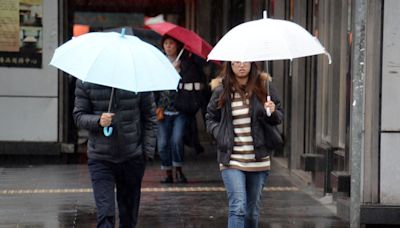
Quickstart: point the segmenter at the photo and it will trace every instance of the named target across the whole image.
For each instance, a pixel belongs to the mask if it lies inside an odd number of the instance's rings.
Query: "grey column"
[[[364,148],[364,106],[365,98],[364,91],[365,84],[366,42],[366,24],[367,0],[354,0],[352,9],[354,18],[352,26],[353,35],[352,58],[353,65],[351,70],[352,74],[352,98],[350,124],[350,151],[351,173],[351,188],[350,211],[350,227],[355,228],[360,226],[360,189],[362,153]]]

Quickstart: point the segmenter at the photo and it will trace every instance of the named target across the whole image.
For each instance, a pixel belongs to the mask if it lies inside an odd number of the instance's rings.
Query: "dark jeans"
[[[140,200],[141,188],[141,184],[145,168],[145,161],[143,157],[131,159],[121,163],[114,163],[106,161],[90,159],[88,160],[88,164],[97,210],[97,228],[114,228],[115,220],[115,186],[116,188],[116,194],[119,212],[120,228],[133,228],[136,226]]]
[[[158,123],[158,128],[157,145],[159,153],[161,160],[161,169],[166,170],[170,170],[174,167],[183,167],[183,148],[184,150],[183,141],[183,136],[186,125],[187,118],[186,115],[181,113],[177,115],[165,115],[164,120]]]

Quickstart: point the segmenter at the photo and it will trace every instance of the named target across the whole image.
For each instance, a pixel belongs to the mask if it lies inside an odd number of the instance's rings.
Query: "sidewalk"
[[[0,166],[0,228],[22,228],[95,227],[95,208],[86,164],[42,165],[18,165],[9,164]],[[180,184],[160,185],[159,180],[163,178],[163,173],[159,169],[159,161],[148,164],[145,175],[142,188],[142,196],[138,228],[212,228],[226,227],[227,213],[227,203],[226,196],[221,180],[212,145],[207,145],[206,152],[197,157],[192,150],[186,151],[186,162],[184,170],[189,182],[188,184]],[[287,170],[275,160],[272,160],[272,171],[266,188],[264,192],[259,227],[283,228],[290,227],[300,228],[319,227],[343,228],[349,226],[335,216],[330,207],[323,205],[309,193],[311,189],[294,175],[291,176]]]

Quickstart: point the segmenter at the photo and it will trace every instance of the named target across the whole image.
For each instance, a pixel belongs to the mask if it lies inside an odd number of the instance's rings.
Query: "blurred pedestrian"
[[[178,91],[163,91],[159,93],[159,100],[157,104],[157,109],[159,125],[157,140],[157,146],[161,161],[161,169],[166,171],[166,177],[160,183],[174,183],[173,172],[173,166],[175,169],[175,178],[177,183],[187,183],[187,179],[183,172],[184,154],[184,146],[183,137],[189,125],[189,121],[193,121],[193,118],[201,105],[201,97],[197,95],[201,88],[201,74],[198,73],[198,69],[190,55],[183,53],[183,44],[170,36],[163,36],[162,41],[162,46],[165,53],[181,76],[181,80],[178,87]]]
[[[118,205],[119,215],[119,227],[134,228],[137,222],[141,191],[141,183],[144,173],[146,160],[153,157],[155,148],[157,123],[155,113],[154,98],[152,92],[136,93],[119,89],[115,89],[110,113],[107,112],[112,88],[85,82],[77,79],[75,93],[75,103],[73,114],[77,127],[89,130],[89,137],[87,145],[88,163],[97,211],[97,227],[106,228],[115,228],[115,194]],[[113,133],[108,137],[103,134],[103,127],[113,126]]]
[[[282,121],[283,115],[278,97],[272,86],[269,91],[269,78],[267,74],[258,72],[256,62],[242,62],[234,61],[225,63],[221,76],[212,81],[213,94],[208,105],[206,120],[207,130],[216,139],[218,159],[222,177],[227,193],[229,204],[228,228],[244,228],[257,227],[258,223],[261,194],[270,171],[270,154],[276,139],[269,133]],[[266,99],[268,94],[272,99]],[[270,112],[270,116],[266,113]]]
[[[191,55],[191,60],[193,60],[195,66],[192,71],[196,76],[191,78],[195,78],[195,83],[199,85],[197,90],[190,91],[193,95],[194,99],[196,99],[199,105],[200,117],[201,115],[202,120],[200,123],[205,125],[205,115],[207,108],[208,100],[209,102],[211,92],[210,91],[209,81],[208,81],[203,69],[207,64],[205,60],[195,55]],[[188,114],[188,125],[185,130],[184,139],[184,145],[194,149],[196,155],[200,155],[200,154],[204,153],[204,148],[200,141],[198,123],[197,118],[197,111],[196,113]]]

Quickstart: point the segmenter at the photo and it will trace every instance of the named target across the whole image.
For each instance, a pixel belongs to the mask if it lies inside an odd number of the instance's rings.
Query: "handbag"
[[[274,149],[282,147],[284,145],[284,141],[283,137],[278,128],[276,125],[272,125],[265,121],[263,121],[263,125],[265,133],[265,143],[268,149],[270,149],[274,150]],[[267,80],[265,83],[265,84],[267,91],[267,95],[269,95],[269,84]]]
[[[164,109],[160,107],[158,108],[156,108],[156,117],[158,121],[160,121],[164,120]]]
[[[269,123],[265,122],[264,121],[264,126],[265,144],[267,148],[273,150],[283,146],[284,144],[284,140],[281,133],[279,131],[278,127],[274,125],[270,125]]]

